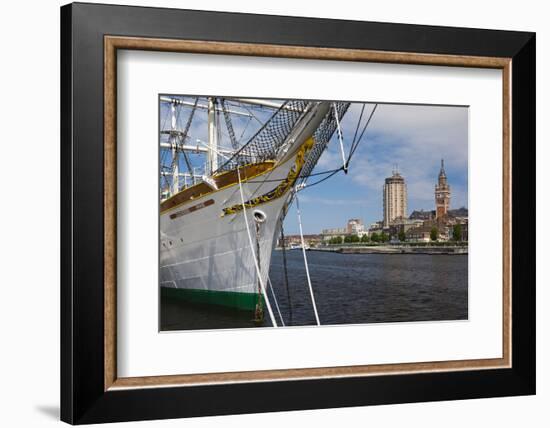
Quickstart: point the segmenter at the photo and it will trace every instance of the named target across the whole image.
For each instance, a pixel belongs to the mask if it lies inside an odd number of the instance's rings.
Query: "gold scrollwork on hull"
[[[299,149],[296,156],[295,162],[288,174],[274,189],[262,195],[244,202],[244,206],[247,208],[251,208],[268,202],[281,197],[294,185],[305,162],[306,156],[312,148],[314,144],[314,139],[310,136],[302,145]],[[241,203],[223,209],[223,215],[235,214],[243,210],[243,204]]]

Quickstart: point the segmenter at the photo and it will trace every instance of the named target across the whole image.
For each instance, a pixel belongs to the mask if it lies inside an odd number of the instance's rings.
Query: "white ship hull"
[[[193,301],[223,305],[243,309],[253,309],[262,291],[258,284],[267,284],[271,255],[276,237],[280,231],[283,209],[291,197],[293,187],[313,143],[313,133],[328,110],[328,106],[321,106],[318,111],[291,141],[284,156],[265,171],[255,177],[242,178],[242,183],[236,182],[160,212],[160,283],[164,293],[178,295]],[[258,224],[253,217],[259,210],[266,220]],[[259,262],[260,282],[255,262],[255,256]],[[242,207],[243,199],[247,206],[245,217]],[[248,220],[250,236],[245,225]]]

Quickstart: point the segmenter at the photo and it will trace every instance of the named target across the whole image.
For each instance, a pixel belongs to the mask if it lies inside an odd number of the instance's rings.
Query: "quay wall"
[[[334,252],[344,254],[418,254],[437,255],[441,254],[448,255],[468,255],[468,246],[406,246],[392,245],[370,246],[335,246],[319,247],[308,249],[311,251],[317,251]]]

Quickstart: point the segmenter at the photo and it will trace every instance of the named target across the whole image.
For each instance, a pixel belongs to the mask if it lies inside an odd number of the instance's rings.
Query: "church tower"
[[[447,182],[447,179],[444,167],[444,161],[442,158],[441,163],[441,167],[438,179],[438,183],[435,187],[435,195],[436,215],[436,219],[443,217],[446,215],[450,205],[450,198],[451,192],[450,187]]]

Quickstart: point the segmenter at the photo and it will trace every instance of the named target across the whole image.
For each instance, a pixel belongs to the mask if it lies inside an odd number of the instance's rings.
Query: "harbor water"
[[[468,318],[468,255],[388,254],[343,254],[327,252],[308,251],[307,256],[312,284],[320,320],[322,325],[426,321],[463,320]],[[309,292],[302,250],[286,251],[288,284],[288,292],[285,284],[282,251],[273,251],[270,277],[285,325],[297,326],[315,325],[314,312]],[[210,306],[192,304],[164,297],[160,301],[160,330],[176,330],[257,327],[253,322],[251,313]],[[270,297],[277,323],[281,324],[271,293]],[[263,326],[268,328],[271,324],[266,309]]]

